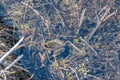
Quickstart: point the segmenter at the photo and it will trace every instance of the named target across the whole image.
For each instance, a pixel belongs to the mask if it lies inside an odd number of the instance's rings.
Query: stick
[[[4,59],[12,53],[17,47],[24,39],[24,37],[22,37],[10,50],[4,55],[0,58],[0,63],[2,63]]]

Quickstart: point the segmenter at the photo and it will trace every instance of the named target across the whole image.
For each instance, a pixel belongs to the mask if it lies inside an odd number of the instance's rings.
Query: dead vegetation
[[[19,47],[23,47],[22,52],[23,55],[24,53],[23,59],[21,59],[21,66],[24,68],[28,68],[29,71],[34,75],[30,76],[36,79],[34,80],[119,80],[120,72],[119,67],[120,67],[119,63],[120,63],[119,59],[120,55],[120,49],[119,51],[120,45],[120,10],[119,3],[115,0],[51,0],[53,1],[47,0],[27,0],[19,1],[11,0],[11,2],[7,2],[7,0],[3,0],[2,2],[7,11],[9,16],[13,21],[13,25],[19,29],[18,31],[20,36],[24,36],[25,38],[23,42]]]

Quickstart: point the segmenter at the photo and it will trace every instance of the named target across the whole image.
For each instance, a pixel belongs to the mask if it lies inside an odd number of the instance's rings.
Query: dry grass
[[[32,77],[36,78],[36,80],[92,80],[118,80],[120,75],[119,66],[119,57],[120,53],[119,50],[120,46],[119,43],[120,37],[119,39],[120,27],[119,19],[120,14],[119,7],[120,4],[117,4],[116,0],[60,0],[55,0],[51,1],[45,0],[25,0],[18,2],[14,0],[11,0],[11,2],[7,2],[7,0],[2,0],[2,2],[10,18],[13,22],[13,26],[18,28],[19,30],[18,31],[20,36],[25,36],[25,38],[23,42],[19,47],[23,47],[22,54],[24,54],[24,58],[21,61],[21,66],[28,69],[32,73],[33,73]]]

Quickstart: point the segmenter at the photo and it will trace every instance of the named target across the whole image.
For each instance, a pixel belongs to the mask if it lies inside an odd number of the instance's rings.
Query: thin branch
[[[92,39],[90,38],[92,38],[94,34],[100,26],[107,15],[109,13],[110,9],[111,8],[107,8],[101,19],[100,20],[97,14],[96,14],[99,20],[98,19],[97,24],[93,31],[90,33],[90,37],[89,37],[88,41]]]
[[[1,74],[3,74],[4,78],[4,80],[7,80],[7,78],[4,70],[1,70],[0,73],[1,71],[0,76],[1,78]],[[2,79],[0,79],[0,80],[1,80]]]
[[[76,32],[76,34],[78,34],[81,26],[84,19],[84,15],[86,10],[85,8],[82,12],[81,16],[79,20],[78,28]]]
[[[110,14],[104,19],[103,18],[103,22],[109,19],[109,18],[117,13],[117,10],[115,11]]]
[[[19,56],[18,55],[17,59],[16,59],[3,70],[6,71],[11,68],[11,67],[15,65],[15,63],[17,63],[23,56],[23,54]]]
[[[4,55],[0,58],[0,63],[2,63],[4,59],[8,56],[14,51],[16,50],[17,46],[19,46],[19,45],[24,39],[24,37],[23,37],[14,45],[16,46],[14,46]]]
[[[40,14],[38,11],[31,6],[26,3],[22,1],[21,3],[26,6],[33,10],[36,14],[38,16],[43,20],[44,24],[48,27],[48,23],[47,25],[48,21],[49,20],[47,20],[41,15]]]
[[[97,52],[86,42],[88,41],[86,41],[80,37],[80,41],[81,40],[92,50],[95,54],[96,56],[97,54]]]

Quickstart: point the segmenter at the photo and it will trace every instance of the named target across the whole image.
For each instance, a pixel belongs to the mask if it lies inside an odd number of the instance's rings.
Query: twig
[[[6,71],[11,68],[11,67],[15,65],[15,63],[17,63],[23,56],[23,54],[18,57],[16,58],[18,59],[16,59],[3,70]]]
[[[97,53],[86,41],[80,37],[80,41],[81,40],[92,50],[95,54],[96,56],[97,54]]]
[[[3,71],[2,69],[0,74],[2,74],[3,74],[4,78],[4,80],[7,80],[6,73],[5,75],[4,69]],[[0,76],[1,78],[1,75]],[[0,80],[1,80],[1,79],[0,78]]]
[[[100,78],[93,75],[88,74],[88,76],[91,76],[97,79],[98,80],[103,80],[101,79]]]
[[[69,41],[64,42],[67,43],[68,43],[75,49],[80,53],[82,53],[82,51],[72,43]]]
[[[79,20],[78,28],[76,32],[76,34],[78,34],[81,26],[84,19],[84,15],[86,10],[85,8],[82,12],[81,16]]]
[[[36,14],[38,16],[42,19],[46,26],[48,26],[48,23],[47,25],[48,21],[41,15],[40,14],[36,9],[33,8],[33,7],[22,1],[21,3],[33,10]]]
[[[47,2],[52,5],[58,15],[58,16],[60,19],[62,23],[64,28],[65,28],[68,33],[69,33],[67,29],[67,26],[66,26],[64,21],[61,15],[60,14],[59,10],[54,6],[52,2]]]
[[[103,22],[109,19],[109,18],[117,13],[117,10],[115,11],[110,14],[104,19],[103,18]]]
[[[96,16],[98,17],[97,20],[98,18],[97,24],[93,31],[90,33],[90,37],[89,37],[88,41],[91,40],[91,39],[96,31],[103,21],[109,12],[110,11],[110,7],[109,9],[108,7],[100,20],[98,16],[97,13]]]
[[[36,13],[36,15],[40,16],[41,19],[44,20],[44,17],[40,15],[40,13],[31,6],[26,3],[22,1],[21,3],[25,5],[31,9]]]
[[[23,37],[14,45],[16,46],[14,46],[4,55],[0,58],[0,63],[2,63],[2,61],[14,51],[15,51],[17,47],[24,39],[24,37]]]

